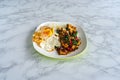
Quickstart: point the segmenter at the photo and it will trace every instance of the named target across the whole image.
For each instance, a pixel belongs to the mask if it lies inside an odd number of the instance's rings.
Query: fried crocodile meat
[[[75,51],[77,48],[78,50],[78,48],[81,43],[80,39],[77,37],[77,32],[76,27],[72,26],[71,24],[67,24],[66,28],[59,28],[58,27],[57,32],[59,35],[59,40],[61,44],[61,46],[59,47],[56,46],[55,48],[57,51],[59,55],[66,55],[73,51]]]

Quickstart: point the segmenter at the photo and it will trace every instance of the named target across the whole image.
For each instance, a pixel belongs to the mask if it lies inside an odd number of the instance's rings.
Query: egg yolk
[[[53,33],[53,30],[48,28],[49,29],[45,29],[43,32],[43,35],[50,37]]]

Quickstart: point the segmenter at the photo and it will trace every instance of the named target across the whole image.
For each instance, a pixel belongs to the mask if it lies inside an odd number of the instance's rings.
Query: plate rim
[[[34,44],[36,43],[32,41],[34,49],[40,54],[47,57],[57,59],[63,59],[72,58],[77,56],[81,54],[86,50],[87,46],[87,38],[85,33],[80,24],[75,23],[71,22],[61,22],[51,21],[47,21],[49,22],[44,22],[38,25],[36,29],[35,28],[34,32],[38,30],[40,27],[46,24],[53,23],[65,23],[63,24],[68,23],[73,25],[80,26],[78,27],[82,30],[82,34],[83,34],[85,39],[85,43],[86,43],[84,47],[81,51],[81,52],[71,56],[65,56],[63,55],[65,57],[54,57],[47,55],[43,54],[45,53],[39,52],[40,51],[36,49]],[[83,26],[83,25],[82,24],[82,26]]]

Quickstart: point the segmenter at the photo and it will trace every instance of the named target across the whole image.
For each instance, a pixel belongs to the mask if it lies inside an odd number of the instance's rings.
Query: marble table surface
[[[120,80],[120,0],[0,0],[0,80]],[[77,57],[73,59],[65,60],[59,60],[48,58],[44,56],[40,55],[34,49],[32,45],[31,38],[34,31],[37,26],[42,23],[48,21],[61,21],[74,22],[78,24],[81,24],[83,29],[84,30],[87,37],[88,44],[86,52],[80,56]]]

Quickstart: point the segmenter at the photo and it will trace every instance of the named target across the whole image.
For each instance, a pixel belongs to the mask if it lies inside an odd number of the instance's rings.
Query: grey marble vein
[[[120,25],[120,0],[0,0],[0,80],[120,80]],[[32,35],[35,29],[40,23],[46,22],[49,21],[59,21],[74,22],[81,25],[81,26],[84,30],[86,34],[88,42],[88,47],[86,53],[74,59],[68,60],[56,60],[45,57],[36,52],[33,47],[31,41]]]

